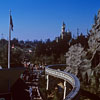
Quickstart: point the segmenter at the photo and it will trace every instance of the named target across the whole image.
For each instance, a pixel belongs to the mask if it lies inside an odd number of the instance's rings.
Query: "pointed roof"
[[[65,26],[64,20],[63,22],[63,26]]]

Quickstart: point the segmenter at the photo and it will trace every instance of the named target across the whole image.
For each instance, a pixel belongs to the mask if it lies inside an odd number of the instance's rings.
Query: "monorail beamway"
[[[50,89],[49,88],[49,76],[51,76],[65,80],[64,81],[64,91],[63,100],[79,100],[80,85],[80,81],[79,80],[75,75],[62,71],[54,69],[52,68],[55,66],[59,66],[57,67],[62,66],[66,66],[64,65],[50,65],[45,68],[45,72],[47,80],[47,83],[46,90]],[[67,95],[66,94],[66,90],[67,92],[66,87],[66,82],[68,82],[72,87],[72,88],[71,92]]]

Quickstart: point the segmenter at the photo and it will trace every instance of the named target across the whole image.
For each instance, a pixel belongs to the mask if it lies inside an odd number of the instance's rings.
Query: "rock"
[[[67,66],[65,70],[65,71],[75,74],[75,75],[79,76],[79,79],[80,77],[83,81],[87,79],[88,83],[90,80],[94,81],[100,80],[100,78],[98,77],[100,74],[100,10],[98,13],[97,19],[94,25],[93,25],[91,30],[90,31],[90,36],[88,41],[89,49],[86,51],[84,51],[84,48],[80,45],[82,44],[78,44],[72,45],[69,49],[69,50],[66,54],[66,62]],[[93,80],[92,79],[92,77],[94,77]],[[96,78],[97,76],[98,78],[98,79]],[[99,82],[100,84],[100,81],[98,81]],[[95,79],[97,80],[94,80]]]

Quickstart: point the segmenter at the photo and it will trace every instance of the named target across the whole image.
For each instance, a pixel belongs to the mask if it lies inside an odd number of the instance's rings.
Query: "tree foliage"
[[[25,59],[26,59],[31,62],[34,63],[43,64],[41,63],[48,64],[52,64],[65,63],[65,55],[68,50],[70,46],[76,43],[81,43],[83,47],[87,48],[88,46],[88,42],[87,44],[88,38],[82,34],[76,38],[77,39],[72,38],[71,33],[67,33],[65,37],[62,40],[60,36],[58,43],[56,40],[52,40],[48,39],[44,41],[40,40],[41,41],[36,40],[32,41],[27,40],[27,41],[20,40],[19,42],[19,40],[15,38],[12,40],[11,41],[11,67],[19,67],[23,66],[22,64],[24,60]],[[7,67],[8,51],[7,53],[8,49],[8,41],[4,39],[1,39],[0,42],[0,65],[3,67]]]

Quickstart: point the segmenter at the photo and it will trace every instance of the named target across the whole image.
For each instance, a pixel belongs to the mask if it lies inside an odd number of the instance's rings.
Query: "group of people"
[[[33,98],[40,98],[39,94],[38,94],[38,78],[39,78],[39,71],[36,71],[36,70],[40,70],[40,69],[42,70],[43,68],[39,66],[36,65],[29,64],[24,73],[22,74],[21,78],[22,78],[27,85],[28,85],[28,89],[25,89],[29,93],[29,96],[30,96],[30,100],[35,100]],[[35,71],[35,72],[34,72]]]
[[[30,62],[26,62],[26,61],[22,64],[24,64],[24,67],[28,68],[32,68],[36,70],[43,70],[45,68],[45,64],[31,64]]]

